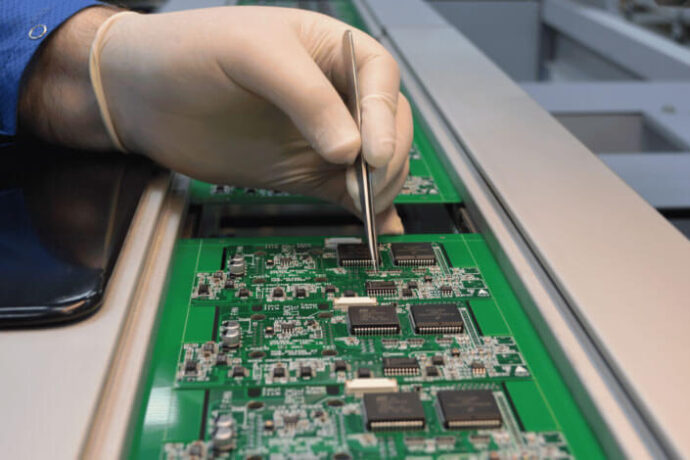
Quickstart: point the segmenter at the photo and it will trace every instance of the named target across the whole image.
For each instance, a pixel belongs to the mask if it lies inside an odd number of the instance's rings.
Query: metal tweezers
[[[360,151],[355,164],[357,175],[362,217],[366,232],[366,237],[373,269],[378,271],[379,261],[379,252],[377,238],[371,183],[370,170]],[[352,30],[347,30],[343,37],[343,45],[347,83],[347,99],[348,107],[358,128],[361,133],[361,115],[360,96]]]

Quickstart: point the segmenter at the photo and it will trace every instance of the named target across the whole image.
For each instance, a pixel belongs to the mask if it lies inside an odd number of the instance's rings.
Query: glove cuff
[[[102,83],[100,64],[100,57],[104,40],[108,31],[113,24],[124,16],[139,14],[131,11],[125,11],[113,15],[101,24],[91,45],[89,57],[89,71],[91,83],[98,105],[101,117],[110,138],[115,147],[120,151],[126,153],[126,150],[121,141],[115,129],[109,109]]]

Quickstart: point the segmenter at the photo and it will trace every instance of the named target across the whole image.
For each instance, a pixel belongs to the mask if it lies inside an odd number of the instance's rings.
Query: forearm
[[[99,26],[109,17],[119,11],[115,8],[98,6],[86,9],[76,14],[63,24],[44,42],[26,70],[20,92],[18,109],[19,131],[22,135],[29,135],[51,143],[80,148],[95,150],[108,150],[114,148],[102,121],[89,76],[89,52],[91,44]]]

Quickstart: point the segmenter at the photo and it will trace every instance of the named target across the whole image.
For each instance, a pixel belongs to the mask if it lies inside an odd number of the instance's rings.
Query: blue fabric
[[[85,7],[96,5],[101,3],[93,0],[0,0],[0,135],[11,136],[16,134],[17,122],[17,108],[19,88],[23,72],[41,43],[66,20]],[[45,34],[40,35],[45,25]],[[35,38],[29,37],[31,32]]]

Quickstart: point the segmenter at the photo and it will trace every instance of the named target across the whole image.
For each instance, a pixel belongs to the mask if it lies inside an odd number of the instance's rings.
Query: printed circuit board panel
[[[178,243],[141,411],[135,425],[131,457],[136,458],[448,458],[464,455],[497,458],[524,456],[539,458],[600,457],[599,446],[479,234],[381,237],[381,271],[375,272],[368,267],[360,245],[347,239],[299,238],[261,239],[188,239]]]

